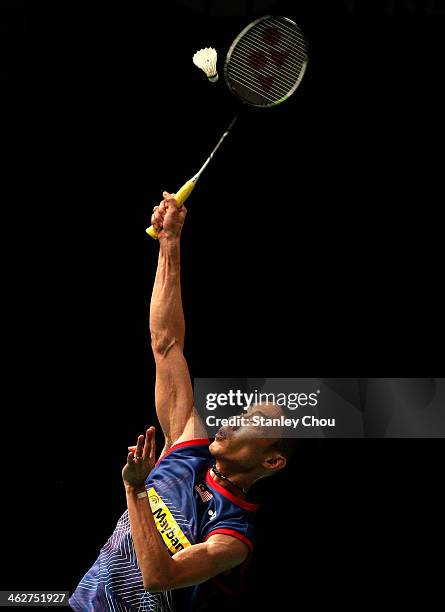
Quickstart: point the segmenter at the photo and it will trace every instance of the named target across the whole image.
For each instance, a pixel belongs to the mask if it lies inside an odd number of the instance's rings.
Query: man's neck
[[[247,498],[246,493],[255,481],[256,479],[250,475],[237,473],[230,469],[222,463],[216,460],[216,469],[224,478],[221,477],[214,473],[212,469],[210,471],[211,478],[220,486],[224,488],[237,497],[244,500]],[[244,493],[242,489],[244,489]]]

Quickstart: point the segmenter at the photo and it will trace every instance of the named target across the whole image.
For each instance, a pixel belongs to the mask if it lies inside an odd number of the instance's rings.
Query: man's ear
[[[286,458],[282,453],[277,452],[272,455],[268,456],[263,462],[263,467],[267,469],[271,473],[277,472],[285,467],[287,462]]]

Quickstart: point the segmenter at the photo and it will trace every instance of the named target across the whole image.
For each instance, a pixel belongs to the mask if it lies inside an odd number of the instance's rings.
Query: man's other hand
[[[122,471],[122,475],[125,485],[130,487],[141,488],[145,487],[145,481],[155,464],[155,428],[152,426],[147,430],[145,439],[143,435],[138,436],[136,447],[129,447],[130,452],[128,453],[127,462]]]

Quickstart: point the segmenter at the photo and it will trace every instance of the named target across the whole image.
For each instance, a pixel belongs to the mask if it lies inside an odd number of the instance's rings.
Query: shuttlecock
[[[212,48],[205,48],[196,52],[193,57],[193,63],[199,68],[204,71],[207,76],[208,80],[213,83],[218,80],[217,67],[216,69],[217,59],[217,53],[216,49]]]

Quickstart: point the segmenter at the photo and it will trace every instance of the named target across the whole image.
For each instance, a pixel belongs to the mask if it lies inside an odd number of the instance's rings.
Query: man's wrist
[[[169,232],[161,231],[161,233],[159,236],[159,240],[160,244],[172,245],[176,245],[175,246],[180,244],[180,234],[170,234]]]
[[[146,491],[145,484],[146,483],[137,484],[139,485],[132,484],[125,482],[125,487],[127,494],[138,494],[138,493]]]

